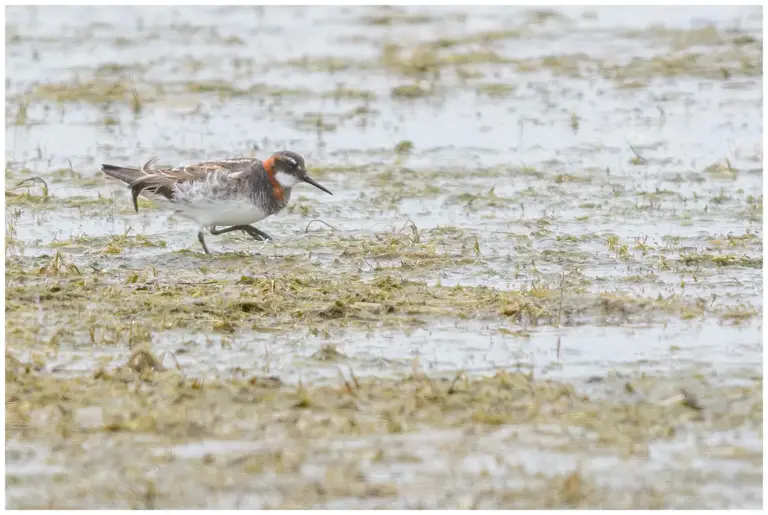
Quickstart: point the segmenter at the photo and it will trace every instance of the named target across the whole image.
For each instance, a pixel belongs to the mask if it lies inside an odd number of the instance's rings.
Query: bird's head
[[[278,183],[283,189],[289,189],[302,182],[306,182],[327,193],[333,195],[330,191],[318,183],[308,175],[305,165],[304,159],[299,154],[289,151],[279,151],[274,154],[264,162],[264,167],[271,179]]]

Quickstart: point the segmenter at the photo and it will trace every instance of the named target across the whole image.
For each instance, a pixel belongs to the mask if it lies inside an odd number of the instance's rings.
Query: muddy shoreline
[[[637,9],[407,8],[69,8],[9,7],[6,28],[6,507],[13,508],[746,508],[762,506],[762,13],[759,8]],[[264,157],[284,147],[302,153],[310,171],[334,196],[298,186],[287,209],[258,226],[276,238],[265,245],[235,234],[206,238],[213,255],[202,254],[193,225],[142,199],[135,214],[126,189],[102,177],[100,162],[137,165],[154,156],[171,165],[239,155]]]

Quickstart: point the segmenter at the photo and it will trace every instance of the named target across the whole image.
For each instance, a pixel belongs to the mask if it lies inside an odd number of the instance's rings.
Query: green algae
[[[478,86],[477,90],[479,94],[486,95],[492,98],[502,98],[514,93],[516,89],[515,86],[502,83],[489,83],[485,84],[482,84]]]
[[[405,85],[394,87],[391,92],[392,98],[408,99],[412,99],[426,97],[431,95],[431,91],[417,84],[412,84],[410,85]]]
[[[363,24],[375,26],[389,26],[401,24],[412,25],[426,24],[435,20],[435,18],[431,16],[414,14],[410,14],[402,12],[392,12],[385,14],[366,16],[360,20]]]
[[[512,61],[489,49],[459,51],[452,48],[440,48],[427,44],[417,46],[409,50],[393,44],[388,44],[382,49],[380,64],[387,69],[401,74],[407,77],[439,77],[442,70],[470,65],[485,64],[502,64],[509,63]]]
[[[373,91],[351,88],[341,85],[339,85],[335,90],[325,93],[324,96],[328,98],[332,98],[336,100],[345,99],[352,100],[357,99],[367,101],[374,101],[377,99],[377,95]]]
[[[685,50],[694,47],[708,46],[712,47],[732,45],[739,46],[760,44],[758,39],[745,34],[741,34],[738,30],[728,31],[721,30],[711,24],[699,28],[685,29],[670,28],[659,25],[652,26],[642,31],[636,30],[628,31],[623,35],[628,38],[649,40],[653,42],[667,44],[672,50],[677,51]]]
[[[408,140],[404,140],[396,144],[394,149],[395,153],[400,154],[407,154],[412,151],[414,146],[412,141]]]
[[[91,80],[56,83],[41,84],[37,86],[29,93],[29,97],[38,100],[48,100],[60,103],[84,103],[96,105],[102,105],[109,102],[120,102],[134,105],[138,105],[138,93],[135,87],[122,80],[113,80],[98,77]],[[160,94],[160,90],[142,83],[141,97],[154,98]]]

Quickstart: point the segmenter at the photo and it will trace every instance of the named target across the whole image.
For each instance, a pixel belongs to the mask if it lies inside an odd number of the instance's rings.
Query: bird
[[[138,213],[138,196],[142,195],[157,201],[177,214],[198,223],[198,238],[206,254],[211,254],[204,239],[204,230],[208,230],[213,236],[235,231],[242,231],[257,240],[264,241],[272,239],[270,235],[251,225],[281,211],[289,202],[292,188],[303,182],[310,184],[329,194],[334,194],[307,174],[304,158],[296,152],[286,150],[276,152],[265,160],[243,157],[204,162],[167,168],[152,168],[157,159],[153,157],[139,168],[102,164],[102,170],[106,175],[123,182],[130,188],[134,209]]]

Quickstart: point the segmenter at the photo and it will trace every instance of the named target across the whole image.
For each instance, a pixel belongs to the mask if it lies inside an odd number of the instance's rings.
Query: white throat
[[[280,185],[284,188],[291,188],[301,182],[297,177],[291,174],[279,171],[275,174],[275,178]]]

